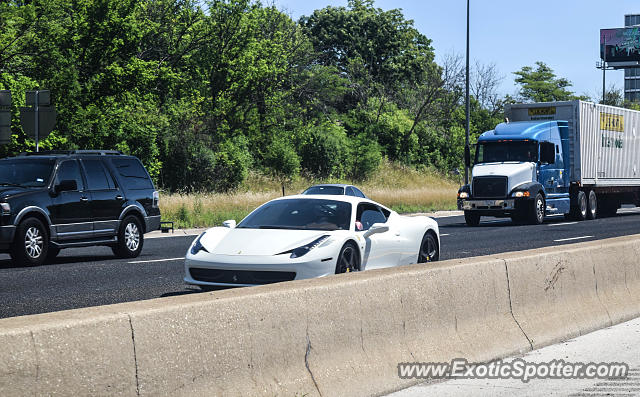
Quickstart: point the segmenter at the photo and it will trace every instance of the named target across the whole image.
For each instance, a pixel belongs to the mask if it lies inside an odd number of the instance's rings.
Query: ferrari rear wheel
[[[336,267],[335,273],[338,274],[351,272],[360,271],[360,258],[358,250],[354,243],[348,242],[342,248],[339,254],[337,262]]]
[[[439,250],[437,240],[433,232],[427,231],[423,237],[420,248],[418,259],[418,263],[425,263],[439,260]]]

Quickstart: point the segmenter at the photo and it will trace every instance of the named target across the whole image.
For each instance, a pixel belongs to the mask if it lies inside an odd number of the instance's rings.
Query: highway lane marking
[[[170,261],[181,260],[185,259],[184,257],[181,257],[177,258],[171,258],[161,259],[149,260],[145,260],[133,261],[127,263],[129,264],[148,263],[161,262]]]
[[[553,240],[555,242],[560,242],[576,240],[583,239],[592,238],[595,236],[579,236],[581,237],[576,237],[568,238]]]
[[[571,225],[579,223],[577,222],[566,222],[564,223],[551,224],[548,226],[554,226]]]

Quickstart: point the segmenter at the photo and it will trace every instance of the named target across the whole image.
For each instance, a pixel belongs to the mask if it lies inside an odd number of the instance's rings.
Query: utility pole
[[[606,34],[603,38],[604,47],[603,50],[604,57],[603,58],[603,68],[602,66],[603,74],[603,78],[602,97],[602,104],[605,104],[606,90],[605,85],[606,87],[606,58],[607,54],[606,45]]]
[[[465,104],[466,108],[465,145],[465,184],[469,184],[469,177],[470,155],[470,115],[469,82],[469,13],[469,0],[467,0],[467,20],[466,43],[466,85]]]
[[[39,90],[35,90],[35,106],[34,110],[35,118],[35,136],[36,148],[36,152],[39,152]]]

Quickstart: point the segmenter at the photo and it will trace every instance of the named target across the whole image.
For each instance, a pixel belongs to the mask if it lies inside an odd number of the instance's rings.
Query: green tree
[[[519,95],[521,100],[525,102],[540,102],[563,101],[581,99],[567,88],[572,86],[571,82],[565,78],[557,77],[551,68],[543,62],[537,61],[535,70],[532,66],[522,67],[519,71],[513,72],[516,75],[515,82],[520,85]]]
[[[284,191],[285,186],[291,182],[300,172],[300,159],[290,143],[280,136],[279,138],[275,138],[265,153],[264,163],[269,173],[273,176],[278,179],[282,186]]]

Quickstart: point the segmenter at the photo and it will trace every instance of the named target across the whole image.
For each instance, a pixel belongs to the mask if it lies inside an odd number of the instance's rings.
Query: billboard
[[[604,60],[604,47],[606,42],[606,62],[621,62],[640,61],[640,29],[636,27],[626,28],[600,29],[600,57]]]

